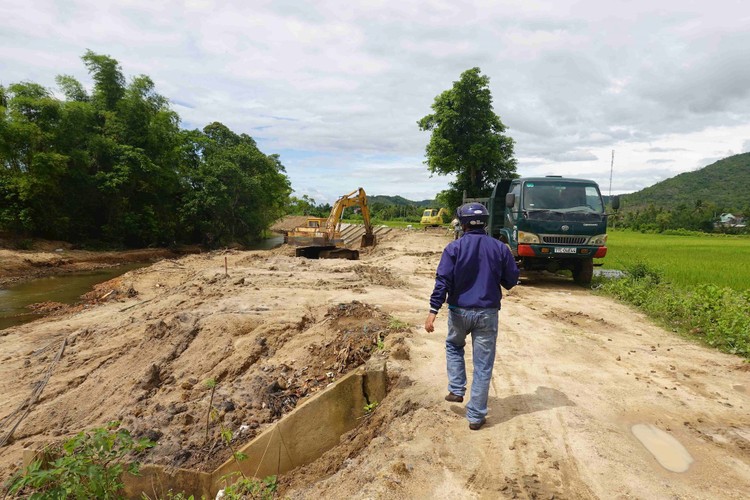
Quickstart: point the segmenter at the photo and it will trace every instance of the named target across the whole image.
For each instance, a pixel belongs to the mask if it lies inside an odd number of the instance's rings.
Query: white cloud
[[[565,174],[589,176],[609,188],[611,150],[616,150],[612,191],[630,192],[701,165],[703,160],[750,149],[750,31],[750,9],[741,2],[718,0],[710,3],[636,0],[615,9],[609,3],[530,0],[491,2],[436,0],[416,3],[387,0],[373,2],[268,0],[213,2],[197,0],[37,1],[5,0],[0,18],[0,85],[29,79],[53,88],[55,74],[71,74],[86,84],[91,83],[79,58],[88,49],[116,57],[128,77],[143,73],[152,77],[159,92],[173,100],[185,127],[202,127],[215,120],[253,136],[265,153],[280,153],[296,191],[331,200],[361,185],[369,192],[425,200],[446,187],[450,179],[430,176],[422,162],[429,134],[419,131],[415,121],[429,113],[434,97],[451,86],[464,70],[478,65],[490,78],[495,108],[515,140],[520,174]]]

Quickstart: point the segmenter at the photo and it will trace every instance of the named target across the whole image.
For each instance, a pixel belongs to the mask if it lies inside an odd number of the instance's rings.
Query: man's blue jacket
[[[436,314],[447,298],[449,306],[465,308],[499,308],[502,295],[500,285],[509,290],[518,283],[519,271],[511,252],[504,243],[486,234],[483,229],[475,229],[467,232],[460,238],[449,243],[444,250],[437,268],[435,286],[430,299],[430,311]]]

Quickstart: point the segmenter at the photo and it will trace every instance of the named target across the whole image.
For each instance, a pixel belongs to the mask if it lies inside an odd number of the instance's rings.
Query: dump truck
[[[490,197],[482,200],[487,206],[490,216],[487,229],[488,233],[509,245],[520,267],[527,270],[545,270],[553,272],[563,269],[570,270],[576,284],[587,285],[591,283],[595,258],[603,258],[607,252],[607,236],[606,231],[608,218],[597,183],[591,180],[553,176],[505,179],[497,183]],[[613,197],[612,209],[619,209],[619,197]]]
[[[328,218],[309,217],[305,225],[297,227],[288,232],[285,239],[287,243],[296,247],[295,256],[313,259],[326,258],[335,258],[353,260],[359,260],[359,250],[347,248],[341,235],[341,218],[345,208],[356,206],[360,208],[362,214],[365,232],[362,236],[360,247],[368,247],[376,245],[376,238],[373,232],[365,190],[361,187],[356,190],[339,198],[334,204]]]

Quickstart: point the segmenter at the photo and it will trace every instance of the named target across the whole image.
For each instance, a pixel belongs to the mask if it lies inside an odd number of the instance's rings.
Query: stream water
[[[148,263],[131,263],[124,265],[92,271],[65,274],[61,275],[36,279],[0,290],[0,330],[36,319],[40,316],[26,307],[35,303],[49,301],[72,304],[78,301],[81,295],[91,290],[94,285],[111,279],[134,269],[148,265]]]
[[[123,265],[99,270],[65,274],[37,279],[0,290],[0,330],[38,319],[40,315],[33,313],[27,306],[35,303],[51,301],[67,304],[72,304],[78,301],[81,295],[91,290],[94,285],[114,278],[131,270],[150,265],[150,263],[131,263]],[[276,247],[283,243],[283,236],[275,236],[265,239],[247,249],[252,250],[268,250]]]

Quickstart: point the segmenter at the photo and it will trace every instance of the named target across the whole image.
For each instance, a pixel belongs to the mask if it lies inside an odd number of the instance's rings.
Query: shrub
[[[99,428],[86,432],[81,432],[58,447],[47,449],[45,455],[55,458],[45,466],[41,460],[34,461],[24,470],[10,479],[9,493],[26,495],[33,499],[63,499],[67,498],[84,499],[92,498],[103,499],[122,498],[121,474],[126,471],[137,476],[139,467],[139,462],[125,463],[127,455],[140,452],[156,444],[146,439],[134,440],[128,430],[119,428],[119,422],[112,422],[105,428]]]
[[[273,475],[267,477],[262,480],[258,480],[249,478],[243,478],[224,489],[224,497],[228,500],[240,500],[248,498],[251,499],[270,500],[276,497],[277,485],[277,476]]]
[[[661,272],[642,262],[629,267],[625,278],[605,280],[599,290],[638,307],[651,317],[656,319],[673,329],[700,339],[708,344],[726,352],[750,358],[750,290],[739,292],[730,288],[709,284],[700,285],[691,290],[675,287],[664,281]]]

